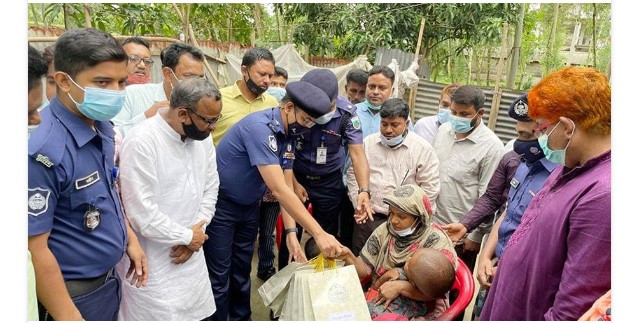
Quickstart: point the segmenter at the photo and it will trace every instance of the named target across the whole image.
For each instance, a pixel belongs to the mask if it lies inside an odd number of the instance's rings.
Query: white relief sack
[[[368,308],[360,281],[354,265],[346,266],[315,273],[309,276],[309,289],[314,317],[317,321],[370,321],[371,319]]]

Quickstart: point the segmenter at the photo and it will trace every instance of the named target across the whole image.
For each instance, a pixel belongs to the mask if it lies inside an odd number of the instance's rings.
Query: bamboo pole
[[[424,32],[425,23],[425,19],[426,18],[422,17],[420,27],[416,50],[415,53],[415,57],[414,59],[418,62],[419,62],[418,58],[421,46],[423,34]],[[410,116],[413,116],[415,108],[415,103],[417,84],[414,88],[414,86],[410,87],[409,101],[408,103]],[[416,72],[417,76],[419,68]]]
[[[500,55],[497,67],[496,74],[495,86],[493,94],[492,104],[488,122],[488,127],[492,130],[494,130],[499,110],[502,92],[500,85],[501,76],[503,65],[504,58],[506,55],[507,44],[508,24],[504,22],[502,33],[502,42],[501,46]]]
[[[213,72],[212,68],[211,67],[208,63],[206,59],[203,60],[204,64],[209,73],[213,79],[217,88],[221,88],[221,85],[219,81]],[[192,40],[193,44],[196,48],[200,48],[200,47],[194,35],[194,32],[191,24],[188,24],[188,31],[190,35],[190,39]]]

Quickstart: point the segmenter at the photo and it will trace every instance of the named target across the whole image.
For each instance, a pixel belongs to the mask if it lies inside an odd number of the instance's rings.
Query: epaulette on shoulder
[[[55,121],[49,124],[41,125],[31,136],[28,145],[28,152],[29,156],[49,168],[60,163],[65,151],[66,137],[65,128],[58,122]]]

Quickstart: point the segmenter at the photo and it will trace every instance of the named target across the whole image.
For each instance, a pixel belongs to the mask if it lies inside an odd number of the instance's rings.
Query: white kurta
[[[219,184],[214,146],[210,137],[202,141],[186,140],[182,142],[178,133],[174,131],[159,114],[137,125],[125,138],[121,152],[120,175],[122,198],[126,214],[148,258],[149,270],[149,279],[146,287],[136,288],[123,278],[129,265],[129,258],[124,256],[117,269],[122,281],[122,300],[119,313],[119,320],[200,320],[213,314],[216,309],[203,251],[194,252],[189,260],[179,265],[171,263],[170,250],[174,245],[187,245],[191,242],[193,225],[203,219],[209,224],[215,211]]]

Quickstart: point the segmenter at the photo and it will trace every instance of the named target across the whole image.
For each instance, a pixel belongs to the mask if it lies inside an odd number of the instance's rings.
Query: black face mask
[[[206,138],[210,136],[210,131],[203,131],[203,132],[198,129],[191,117],[191,124],[189,125],[182,123],[183,128],[186,136],[191,139],[199,141],[205,140]]]
[[[267,90],[263,88],[258,86],[257,84],[253,82],[250,76],[249,72],[247,72],[248,77],[247,80],[245,80],[247,86],[250,91],[257,96],[261,95],[261,94]]]
[[[539,144],[537,139],[529,141],[522,141],[518,139],[514,143],[514,151],[520,155],[525,162],[529,165],[534,163],[545,156],[545,155]]]
[[[305,127],[300,124],[296,121],[288,125],[288,135],[292,137],[299,137],[309,132],[310,128]]]

